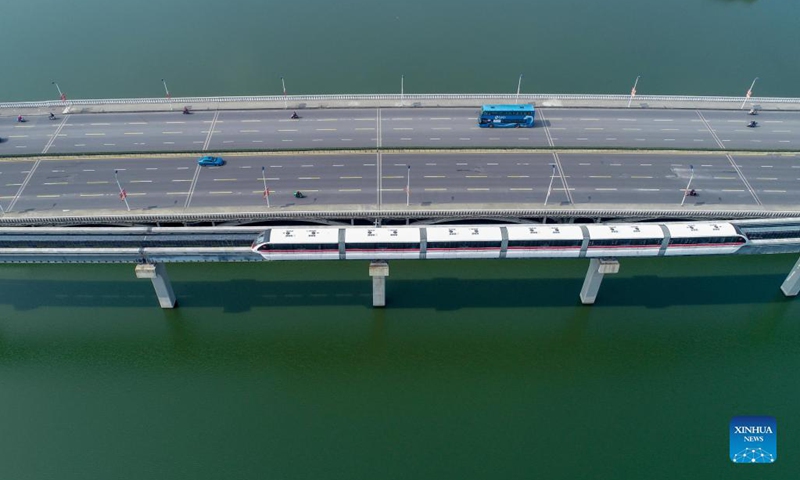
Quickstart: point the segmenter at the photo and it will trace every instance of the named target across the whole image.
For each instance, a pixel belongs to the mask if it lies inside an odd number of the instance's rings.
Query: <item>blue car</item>
[[[219,157],[207,156],[203,156],[198,161],[199,166],[221,166],[225,164],[225,160],[223,158]]]

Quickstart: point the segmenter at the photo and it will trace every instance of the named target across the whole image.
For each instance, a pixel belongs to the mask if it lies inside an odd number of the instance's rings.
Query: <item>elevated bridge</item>
[[[283,254],[267,255],[258,242],[264,242],[263,227],[154,227],[78,228],[50,227],[0,228],[0,263],[134,263],[138,277],[152,280],[162,307],[171,308],[176,304],[166,271],[165,264],[179,262],[255,262],[267,259],[371,259],[370,274],[373,279],[373,305],[385,306],[385,280],[388,275],[387,258],[589,258],[590,265],[581,295],[582,303],[593,304],[605,273],[617,273],[619,266],[618,258],[633,256],[800,253],[800,218],[782,220],[748,220],[724,222],[610,224],[566,227],[534,225],[487,225],[468,227],[445,226],[371,227],[271,227],[275,239],[280,237],[276,232],[287,233],[291,238],[290,245],[274,244]],[[410,234],[411,240],[404,240],[402,253],[391,249],[391,245],[375,246],[350,244],[350,232],[368,239],[376,231],[401,231],[401,236]],[[438,248],[435,255],[431,249],[435,238],[459,230],[471,236],[482,235],[497,246],[491,247],[481,242],[477,251],[471,251],[469,241]],[[797,295],[800,290],[800,260],[780,288],[788,296]],[[303,238],[323,238],[332,238],[331,250],[319,244],[303,247]],[[528,246],[511,252],[515,240],[521,230],[530,229],[529,239],[515,244]],[[574,240],[553,244],[553,231]]]

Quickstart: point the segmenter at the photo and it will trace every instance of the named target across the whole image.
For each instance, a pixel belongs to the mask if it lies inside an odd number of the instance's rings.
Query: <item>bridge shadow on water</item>
[[[445,277],[425,279],[402,279],[389,276],[386,285],[387,308],[432,309],[440,312],[471,308],[572,307],[580,304],[579,296],[583,278],[464,279]],[[620,276],[610,275],[605,277],[594,306],[586,308],[627,307],[663,308],[671,306],[755,304],[791,301],[780,293],[779,288],[785,276],[776,274],[754,274],[743,276],[718,276],[660,277],[653,275]],[[179,307],[223,309],[227,313],[243,312],[262,307],[317,307],[360,306],[371,308],[372,296],[371,279],[365,275],[362,280],[228,280],[172,281]],[[38,279],[18,280],[2,279],[0,283],[0,305],[9,305],[18,311],[47,307],[157,307],[157,300],[149,280],[98,281],[88,280],[67,282]]]

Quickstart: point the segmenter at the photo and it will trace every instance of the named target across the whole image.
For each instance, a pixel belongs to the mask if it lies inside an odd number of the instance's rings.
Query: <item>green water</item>
[[[587,261],[391,261],[387,309],[371,309],[371,286],[365,262],[177,265],[168,266],[180,307],[172,312],[158,309],[149,281],[135,279],[132,266],[0,266],[0,478],[27,479],[145,478],[196,479],[239,478],[299,479],[412,478],[791,479],[800,476],[798,421],[800,302],[784,298],[777,288],[796,259],[795,255],[622,261],[620,273],[605,279],[596,305],[588,308],[577,303]],[[778,462],[772,465],[733,465],[728,459],[728,423],[733,415],[775,415],[778,427]]]
[[[756,76],[755,96],[799,96],[800,66],[798,59],[800,3],[795,0],[560,0],[556,1],[408,0],[403,2],[300,0],[291,1],[237,0],[141,0],[137,2],[27,0],[5,3],[0,14],[0,30],[5,35],[0,50],[5,75],[0,76],[0,101],[58,98],[54,80],[70,98],[163,96],[163,77],[173,96],[208,95],[281,94],[280,76],[285,76],[288,93],[399,93],[401,75],[405,75],[406,93],[455,92],[515,92],[519,74],[524,74],[523,93],[628,93],[636,76],[641,75],[639,94],[690,94],[743,95]]]

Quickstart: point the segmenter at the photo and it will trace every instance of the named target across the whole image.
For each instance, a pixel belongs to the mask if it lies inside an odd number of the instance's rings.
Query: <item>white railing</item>
[[[208,96],[165,98],[84,99],[19,102],[0,102],[0,108],[51,108],[68,106],[117,105],[141,105],[148,104],[155,105],[211,103],[278,102],[289,102],[293,104],[305,102],[368,101],[385,101],[411,103],[419,101],[454,100],[480,101],[497,100],[514,100],[537,101],[550,100],[573,101],[626,101],[630,99],[630,95],[592,94],[522,94],[518,96],[513,94],[341,94],[339,95],[304,95],[232,96],[212,97]],[[634,99],[638,102],[742,102],[744,97],[669,95],[637,95]],[[749,98],[749,103],[772,104],[800,103],[800,98],[762,97]]]

